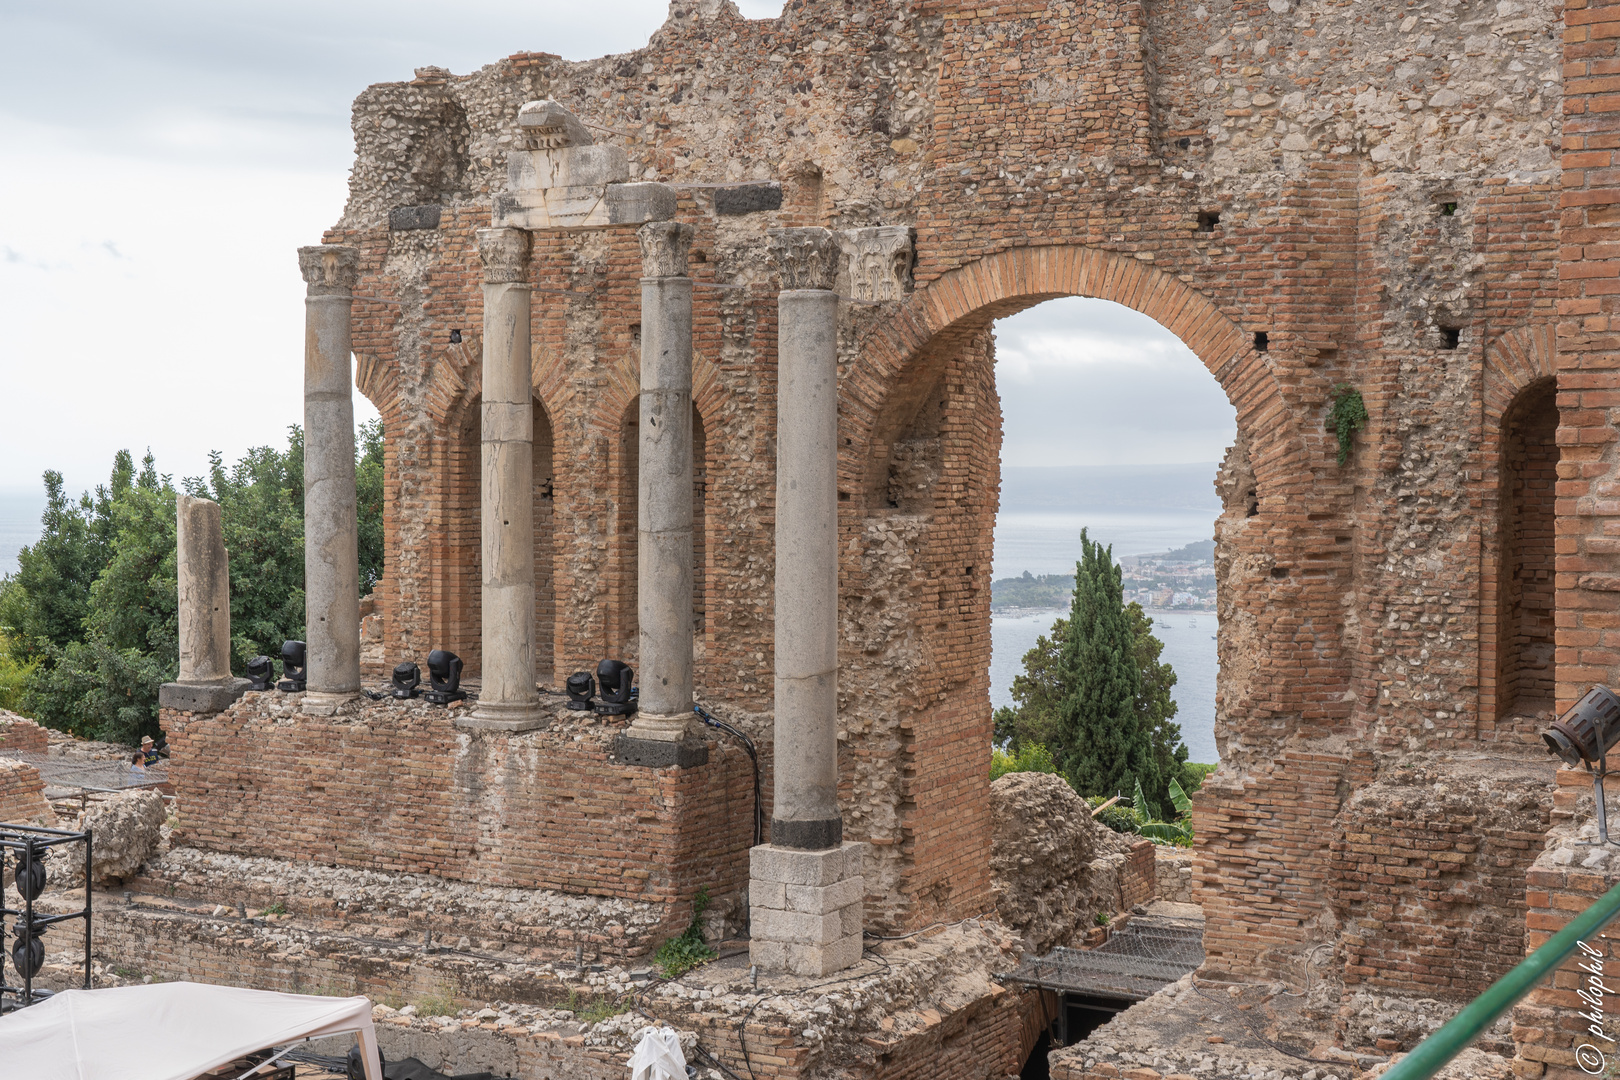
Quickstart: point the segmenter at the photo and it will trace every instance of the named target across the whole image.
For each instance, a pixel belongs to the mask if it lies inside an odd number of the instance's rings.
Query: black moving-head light
[[[250,659],[246,665],[246,672],[249,683],[248,689],[256,691],[266,691],[272,689],[275,680],[274,661],[269,656],[259,655]]]
[[[443,650],[434,650],[428,655],[429,689],[422,692],[423,699],[433,704],[446,705],[466,698],[466,692],[458,689],[464,662],[456,654]]]
[[[633,669],[627,664],[620,660],[603,659],[597,667],[596,677],[602,699],[593,706],[597,715],[628,715],[636,711],[637,706],[633,696]]]
[[[36,920],[32,926],[19,919],[15,927],[15,941],[12,951],[12,959],[18,974],[25,980],[31,979],[38,974],[44,965],[45,955],[45,948],[41,937],[49,926]]]
[[[594,677],[587,671],[576,671],[566,678],[565,687],[569,699],[568,708],[572,710],[583,711],[591,709],[596,687]]]
[[[285,641],[281,650],[281,659],[283,667],[283,678],[277,685],[278,690],[286,692],[302,692],[306,690],[307,680],[306,643],[302,641]]]
[[[397,665],[393,671],[391,682],[391,694],[394,699],[407,700],[418,696],[418,688],[421,682],[419,666],[413,662],[406,661]]]

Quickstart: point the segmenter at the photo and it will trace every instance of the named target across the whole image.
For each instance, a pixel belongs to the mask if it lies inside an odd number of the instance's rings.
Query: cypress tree
[[[1124,606],[1121,569],[1112,561],[1111,548],[1092,542],[1082,530],[1082,559],[1077,563],[1075,592],[1061,659],[1065,695],[1058,711],[1059,742],[1065,749],[1060,768],[1080,795],[1130,795],[1138,781],[1145,791],[1158,791],[1165,785],[1158,774],[1151,734],[1139,720],[1137,699],[1141,688],[1134,630]]]

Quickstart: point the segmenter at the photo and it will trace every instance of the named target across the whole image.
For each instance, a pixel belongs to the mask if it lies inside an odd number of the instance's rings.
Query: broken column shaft
[[[179,672],[176,682],[162,685],[159,690],[160,707],[184,713],[212,713],[224,709],[241,696],[249,680],[232,677],[230,666],[231,632],[228,554],[224,542],[221,507],[210,500],[179,494],[176,501]]]
[[[482,561],[482,684],[476,709],[462,725],[503,730],[526,730],[542,724],[534,668],[535,584],[533,497],[533,397],[530,338],[531,290],[527,280],[529,234],[523,229],[479,229],[477,239],[484,270],[484,322],[482,380],[482,484],[481,507]]]
[[[307,285],[304,396],[304,473],[306,638],[308,707],[320,707],[357,694],[360,687],[360,655],[355,447],[350,328],[352,290],[358,271],[359,249],[338,244],[299,248],[300,268]]]
[[[643,255],[638,498],[638,617],[640,641],[639,709],[627,733],[628,737],[673,742],[685,737],[693,717],[693,593],[692,282],[685,271],[693,227],[668,221],[645,224],[638,233]]]
[[[837,801],[837,362],[838,296],[832,291],[837,247],[828,229],[803,228],[771,231],[769,244],[778,261],[783,290],[779,296],[777,419],[774,795],[771,843],[751,849],[751,959],[763,969],[817,976],[852,965],[862,956],[863,844],[842,842],[842,823]]]

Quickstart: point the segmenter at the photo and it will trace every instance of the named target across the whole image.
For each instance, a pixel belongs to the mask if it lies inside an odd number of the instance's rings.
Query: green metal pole
[[[1617,884],[1507,974],[1496,982],[1385,1074],[1383,1080],[1427,1080],[1470,1044],[1473,1040],[1575,951],[1579,942],[1596,934],[1620,912],[1620,884]]]

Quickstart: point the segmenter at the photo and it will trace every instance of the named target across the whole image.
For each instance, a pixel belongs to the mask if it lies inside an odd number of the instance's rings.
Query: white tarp
[[[251,1052],[308,1038],[354,1032],[361,1038],[367,1080],[383,1080],[369,999],[362,997],[340,998],[296,995],[212,985],[178,982],[92,990],[68,990],[40,1003],[0,1017],[0,1077],[33,1080],[188,1080]]]

